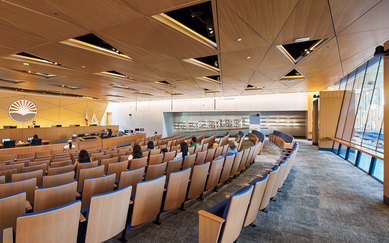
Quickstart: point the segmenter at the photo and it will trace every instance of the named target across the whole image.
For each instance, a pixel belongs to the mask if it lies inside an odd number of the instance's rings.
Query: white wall
[[[126,129],[133,129],[137,127],[145,128],[145,131],[149,137],[155,130],[160,134],[166,135],[165,127],[164,123],[163,112],[205,111],[291,111],[303,111],[308,109],[308,93],[287,93],[285,94],[276,94],[266,95],[246,96],[219,98],[184,99],[176,100],[146,101],[137,102],[115,103],[109,103],[106,112],[112,112],[112,124],[119,125],[121,130]],[[105,118],[101,119],[105,122]]]

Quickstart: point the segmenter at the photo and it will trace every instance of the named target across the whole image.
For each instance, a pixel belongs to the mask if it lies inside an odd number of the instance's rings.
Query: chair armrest
[[[13,231],[12,227],[8,227],[8,228],[3,229],[3,237],[2,242],[5,243],[13,243]]]
[[[26,211],[32,210],[32,207],[29,201],[26,201],[25,208],[26,206]]]
[[[85,216],[81,213],[80,212],[79,222],[82,223],[80,222],[85,222],[86,220]]]
[[[219,237],[222,226],[225,221],[224,219],[203,210],[199,210],[201,211],[198,211],[199,217],[199,243],[212,242],[217,242],[217,241]]]
[[[263,178],[263,176],[262,175],[258,175],[255,177]]]
[[[279,157],[287,158],[289,156],[282,155]]]
[[[265,169],[265,171],[273,171],[270,169]]]
[[[243,186],[248,187],[251,185],[246,183],[244,184],[243,185]]]
[[[79,198],[81,197],[81,194],[78,192],[76,192],[76,197]]]
[[[225,199],[229,199],[231,196],[232,195],[227,195],[226,194]]]

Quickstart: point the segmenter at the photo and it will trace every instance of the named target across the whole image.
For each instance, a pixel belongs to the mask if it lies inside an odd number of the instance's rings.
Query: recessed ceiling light
[[[29,66],[29,63],[23,63],[23,65],[28,66]]]
[[[295,39],[295,42],[303,42],[311,40],[310,39],[310,37],[305,37],[301,38]]]
[[[247,56],[246,59],[251,59],[251,56]]]
[[[81,66],[82,68],[86,68],[86,66]]]
[[[242,38],[237,38],[236,40],[237,42],[241,42],[242,40]]]

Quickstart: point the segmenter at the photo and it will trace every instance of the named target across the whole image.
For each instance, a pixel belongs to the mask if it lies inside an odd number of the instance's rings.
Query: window
[[[341,144],[339,150],[339,156],[342,156],[340,157],[345,158],[346,156],[347,149],[348,147],[344,145]]]
[[[383,160],[377,159],[375,163],[375,166],[373,171],[372,172],[372,176],[381,181],[382,183],[383,181]]]
[[[353,164],[355,164],[355,162],[357,154],[358,151],[355,150],[351,148],[350,147],[347,160]]]
[[[360,159],[358,165],[358,167],[366,172],[369,172],[369,170],[371,162],[372,157],[371,156],[364,153],[360,153]]]

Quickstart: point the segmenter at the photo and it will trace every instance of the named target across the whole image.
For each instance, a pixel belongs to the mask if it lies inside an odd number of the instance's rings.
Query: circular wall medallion
[[[9,107],[8,111],[10,118],[16,122],[21,123],[26,123],[31,121],[34,120],[37,115],[37,110],[38,112],[36,105],[32,102],[28,100],[17,100],[12,103]]]

